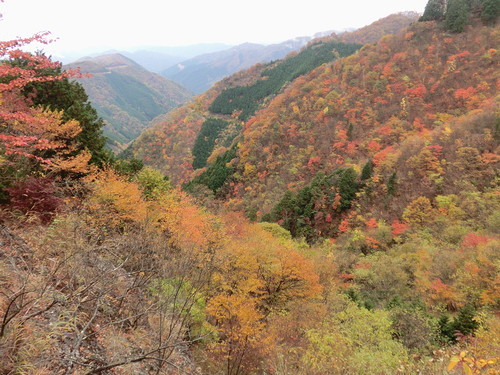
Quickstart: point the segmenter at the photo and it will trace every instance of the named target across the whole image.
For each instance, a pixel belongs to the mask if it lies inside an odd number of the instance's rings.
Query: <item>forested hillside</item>
[[[245,124],[239,154],[241,175],[238,179],[245,189],[242,198],[267,212],[284,190],[301,188],[320,171],[330,174],[340,167],[351,166],[359,173],[366,163],[373,163],[378,184],[387,183],[393,172],[400,184],[406,187],[406,200],[422,195],[431,196],[444,191],[456,192],[453,186],[460,178],[452,166],[459,164],[460,147],[470,147],[474,149],[468,151],[481,160],[496,150],[496,140],[491,136],[491,143],[477,143],[474,139],[495,133],[494,113],[498,74],[498,58],[495,48],[499,40],[495,29],[479,25],[462,34],[445,34],[435,24],[422,22],[414,25],[401,35],[384,37],[378,44],[365,47],[355,56],[321,68],[297,80],[263,110]],[[487,174],[494,166],[487,162],[476,167]],[[495,175],[477,180],[484,186]],[[398,195],[390,206],[401,206]],[[491,120],[475,120],[482,112],[485,119],[490,116]],[[432,157],[439,165],[432,166]]]
[[[454,342],[460,341],[451,331],[465,332],[466,328],[457,329],[460,317],[470,316],[470,333],[480,326],[480,314],[488,314],[498,310],[498,256],[494,250],[498,245],[498,98],[498,28],[486,17],[487,4],[474,3],[464,8],[467,17],[461,33],[455,27],[452,1],[450,14],[443,8],[441,16],[429,21],[424,19],[393,35],[385,36],[375,43],[366,45],[353,55],[293,74],[296,60],[317,48],[341,40],[352,42],[373,39],[371,27],[339,37],[324,38],[272,67],[260,66],[225,81],[199,98],[196,106],[187,107],[143,135],[131,149],[148,163],[160,168],[206,205],[244,212],[249,219],[279,224],[295,238],[304,240],[314,248],[321,243],[335,259],[337,280],[352,300],[368,309],[412,316],[413,323],[392,321],[393,327],[418,326],[417,321],[434,315],[439,332]],[[316,350],[335,355],[335,347],[327,333],[318,333]],[[283,70],[291,74],[276,85],[277,91],[266,88],[273,83],[272,70],[294,65]],[[320,359],[311,356],[318,371],[341,372]],[[415,348],[426,344],[406,341],[406,345]],[[435,341],[427,335],[426,343]],[[163,158],[153,157],[159,151]]]
[[[228,124],[225,131],[212,143],[213,159],[222,154],[235,136],[241,134],[242,120],[249,117],[257,108],[265,103],[286,84],[298,76],[327,61],[331,61],[337,57],[333,50],[335,45],[340,46],[338,36],[334,35],[314,41],[297,55],[293,53],[286,59],[270,64],[258,64],[249,69],[233,75],[221,81],[205,93],[197,97],[194,103],[183,107],[166,116],[159,117],[152,128],[142,134],[131,146],[125,155],[133,155],[162,170],[175,182],[185,182],[191,178],[193,158],[192,149],[205,120],[211,118],[223,119]],[[361,29],[355,32],[360,40],[384,36],[387,30],[396,31],[406,26],[417,19],[416,14],[396,14],[376,22],[372,26]],[[246,108],[218,108],[225,102],[233,100],[230,96],[239,97],[238,102],[244,104]],[[355,44],[352,37],[346,46]],[[226,114],[231,110],[235,110],[234,116]],[[348,38],[349,33],[341,34],[343,38]],[[269,74],[272,74],[270,82],[266,82]],[[344,53],[354,52],[345,48]],[[239,112],[245,109],[245,114]],[[195,162],[195,168],[200,165]],[[230,105],[236,106],[236,102]]]
[[[66,65],[67,69],[79,68],[82,73],[90,73],[92,77],[79,80],[89,95],[90,100],[100,116],[106,121],[104,132],[113,147],[118,150],[135,138],[150,125],[151,120],[186,102],[190,98],[191,94],[186,88],[159,75],[148,71],[129,59],[119,54],[110,54],[82,60]]]
[[[367,27],[352,40],[343,42],[336,36],[317,40],[282,61],[256,66],[227,78],[212,89],[163,118],[126,151],[135,158],[116,160],[104,151],[102,124],[85,96],[76,71],[62,71],[60,65],[43,55],[33,55],[19,50],[34,41],[47,42],[45,34],[0,43],[0,365],[0,374],[124,374],[206,375],[447,374],[497,374],[500,368],[500,241],[498,57],[499,33],[488,0],[474,2],[470,7],[453,9],[464,0],[451,0],[445,10],[440,0],[430,0],[421,21],[369,45],[354,43],[377,32]],[[454,29],[466,15],[462,30]]]

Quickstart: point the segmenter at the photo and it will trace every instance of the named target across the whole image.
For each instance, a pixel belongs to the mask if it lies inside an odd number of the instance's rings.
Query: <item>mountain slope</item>
[[[407,27],[412,23],[417,21],[420,15],[415,12],[400,12],[402,13],[393,14],[376,21],[371,24],[350,32],[338,33],[325,37],[331,37],[335,36],[338,40],[348,43],[356,43],[369,44],[378,42],[383,35],[394,34]]]
[[[208,157],[216,147],[228,147],[234,138],[240,134],[242,125],[241,119],[250,116],[273,95],[298,74],[306,72],[325,62],[336,59],[341,53],[344,57],[354,52],[360,45],[330,42],[313,42],[300,52],[274,64],[259,65],[223,80],[212,89],[197,98],[192,104],[185,106],[169,115],[160,117],[153,128],[143,132],[137,141],[132,144],[127,153],[143,158],[146,162],[163,169],[176,182],[188,180],[193,168],[197,169],[205,165]],[[319,58],[313,51],[322,50]],[[215,135],[212,125],[218,128]]]
[[[234,119],[231,115],[217,114],[210,111],[215,100],[222,101],[221,94],[225,91],[226,101],[232,99],[226,95],[232,91],[244,91],[248,94],[261,95],[257,89],[252,91],[248,88],[256,84],[256,89],[264,85],[263,81],[264,71],[280,66],[281,62],[279,61],[274,64],[258,64],[249,69],[237,73],[224,79],[202,95],[196,98],[194,102],[155,120],[155,124],[152,129],[145,132],[132,144],[128,154],[144,159],[148,163],[164,171],[175,182],[191,180],[193,158],[192,149],[205,120],[211,117],[221,117],[229,121],[229,125],[213,143],[213,160],[227,148],[227,143],[242,132],[242,121],[237,118],[240,114],[236,110]],[[363,28],[356,32],[356,37],[351,37],[351,41],[367,39],[385,35],[386,30],[399,30],[393,25],[399,25],[399,28],[405,27],[416,20],[417,14],[394,14],[376,22],[371,26]],[[309,55],[310,62],[314,62],[316,47],[328,45],[329,43],[338,41],[339,36],[334,35],[327,38],[323,37],[312,42],[303,55]],[[265,98],[256,104],[266,106],[270,100]],[[343,38],[349,38],[350,33],[343,33]],[[255,100],[250,106],[255,110]],[[286,75],[290,73],[289,67],[284,73]],[[296,58],[293,52],[289,57]],[[221,113],[228,113],[227,108]],[[285,79],[292,80],[293,76]],[[307,69],[300,73],[307,73]],[[278,81],[282,82],[280,77]]]
[[[146,128],[151,120],[157,116],[164,113],[185,102],[190,96],[189,91],[180,85],[156,74],[149,72],[133,61],[119,54],[101,56],[86,60],[82,60],[64,66],[69,69],[79,67],[82,73],[90,73],[93,77],[80,80],[89,96],[90,100],[99,113],[107,122],[104,133],[110,140],[119,144],[126,144],[138,136],[142,130]]]
[[[457,127],[459,117],[488,104],[497,89],[498,37],[494,29],[477,25],[467,33],[455,35],[444,34],[434,23],[417,23],[400,35],[384,37],[378,44],[364,47],[357,55],[320,68],[296,81],[257,115],[245,124],[238,154],[241,176],[238,180],[244,193],[239,195],[247,202],[267,213],[287,188],[297,191],[311,181],[319,170],[329,174],[341,167],[351,166],[359,172],[366,162],[373,161],[379,184],[386,185],[392,173],[397,173],[400,184],[406,186],[404,196],[392,205],[399,205],[399,215],[403,207],[420,194],[432,195],[446,187],[448,192],[456,192],[456,188],[446,185],[453,184],[456,175],[443,166],[441,158],[457,159],[452,146],[439,134],[446,130],[452,138],[464,130]],[[473,140],[484,132],[494,133],[493,123],[487,120],[462,141],[464,146],[475,148],[479,158],[486,153],[494,152],[495,146],[489,143],[479,147]],[[424,168],[418,180],[411,166]],[[439,164],[432,168],[430,158]],[[416,185],[409,189],[409,182]],[[486,170],[492,166],[482,165]]]
[[[180,83],[196,94],[206,91],[216,82],[236,72],[246,69],[255,64],[268,62],[285,57],[288,53],[299,50],[314,38],[308,37],[299,37],[280,43],[266,46],[248,43],[236,46],[223,51],[201,55],[179,63],[165,70],[161,74],[168,78]],[[377,41],[381,36],[393,33],[402,28],[408,26],[410,22],[416,21],[419,15],[413,11],[392,15],[354,32],[337,33],[338,40],[348,43],[372,43]],[[332,32],[317,33],[315,38],[331,38]]]
[[[307,188],[319,172],[331,177],[327,186],[338,178],[331,175],[340,168],[352,168],[358,180],[364,167],[368,169],[363,186],[369,183],[371,197],[357,203],[387,219],[400,218],[405,208],[422,194],[430,199],[440,193],[457,194],[462,188],[456,178],[466,171],[460,172],[460,160],[468,164],[475,160],[478,176],[470,189],[484,190],[491,187],[498,142],[487,134],[496,134],[494,119],[495,103],[491,101],[497,89],[498,35],[495,28],[475,24],[462,34],[447,34],[436,22],[415,23],[396,35],[383,37],[378,43],[366,46],[353,56],[323,65],[293,81],[281,93],[260,102],[260,111],[240,121],[241,108],[234,107],[233,115],[213,109],[215,103],[236,87],[251,88],[268,68],[257,66],[254,71],[239,74],[248,79],[242,85],[227,79],[198,99],[197,104],[182,110],[141,137],[132,147],[132,151],[147,162],[161,168],[176,181],[192,180],[191,187],[200,183],[219,196],[229,196],[232,207],[254,213],[259,217],[272,212],[287,190],[295,194]],[[332,206],[321,214],[323,218],[329,217],[329,225],[305,213],[303,219],[311,223],[313,237],[320,232],[334,234],[349,211],[350,202],[357,193],[363,193],[358,185],[344,205],[345,210],[338,211],[331,197],[325,198]],[[204,159],[209,167],[192,172],[192,168],[204,168]],[[216,185],[209,176],[218,176]],[[273,215],[272,220],[280,221],[279,215]],[[232,142],[237,142],[236,149],[230,147]],[[239,102],[229,98],[230,105]]]

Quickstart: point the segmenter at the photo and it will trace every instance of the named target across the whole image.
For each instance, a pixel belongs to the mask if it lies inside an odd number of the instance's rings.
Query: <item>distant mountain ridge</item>
[[[146,46],[134,51],[112,51],[112,53],[118,53],[129,58],[148,70],[152,72],[160,74],[164,70],[174,65],[183,61],[203,54],[212,53],[225,50],[231,48],[231,45],[220,43],[205,43],[192,45],[171,47],[153,46]],[[102,53],[101,55],[110,53]]]
[[[183,85],[196,94],[202,93],[211,87],[215,83],[225,77],[237,72],[248,68],[258,63],[264,63],[283,58],[289,53],[300,49],[313,39],[310,37],[298,37],[278,44],[265,45],[250,43],[245,43],[222,51],[201,55],[179,63],[161,72],[162,75],[170,79]]]
[[[192,95],[186,88],[159,75],[150,72],[132,60],[120,54],[109,54],[92,58],[84,58],[65,66],[65,68],[74,68],[79,67],[82,73],[90,73],[92,77],[79,80],[84,87],[93,105],[106,122],[104,133],[109,139],[113,148],[120,149],[122,145],[126,144],[138,136],[149,124],[152,119],[159,115],[167,112],[189,99]]]
[[[313,37],[308,36],[298,37],[279,43],[268,45],[246,43],[221,51],[204,54],[178,63],[160,72],[164,76],[183,85],[196,94],[202,93],[209,89],[213,84],[230,75],[248,68],[258,63],[265,63],[283,58],[291,52],[298,51],[313,40],[333,37],[345,43],[375,43],[382,35],[392,34],[418,19],[419,14],[415,12],[403,12],[375,22],[357,30],[351,30],[337,31],[333,30],[316,33]]]
[[[90,49],[78,51],[74,51],[62,52],[61,56],[56,57],[65,64],[69,64],[82,59],[88,59],[103,55],[116,54],[120,54],[131,59],[148,70],[157,73],[177,63],[194,57],[203,54],[224,50],[233,47],[231,45],[220,43],[201,43],[199,44],[176,46],[139,46],[125,50],[112,48],[104,49]]]

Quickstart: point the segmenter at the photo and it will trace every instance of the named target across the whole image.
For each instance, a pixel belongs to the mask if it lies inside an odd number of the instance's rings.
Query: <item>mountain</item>
[[[132,52],[124,51],[118,52],[122,55],[132,60],[148,70],[155,73],[159,73],[165,69],[180,62],[184,60],[184,57],[181,56],[171,55],[155,51],[145,50],[139,50]]]
[[[233,182],[238,191],[231,193],[241,199],[243,206],[259,211],[261,215],[272,212],[286,190],[297,193],[309,189],[318,173],[323,173],[334,181],[336,170],[351,168],[358,175],[366,167],[365,196],[356,200],[364,211],[389,221],[400,217],[411,202],[422,196],[432,199],[438,195],[457,194],[466,191],[485,191],[494,185],[495,162],[488,160],[497,149],[495,117],[497,81],[495,46],[499,41],[493,28],[478,25],[465,34],[448,34],[432,23],[418,23],[399,34],[382,38],[377,44],[364,46],[355,56],[325,65],[295,81],[244,125],[235,168],[239,175]],[[323,218],[308,217],[314,230],[328,236],[338,232],[334,224],[319,223],[329,215],[341,219],[331,196],[324,203]],[[352,199],[362,191],[359,187],[352,191]],[[468,181],[468,187],[462,186],[461,180]],[[350,207],[346,200],[344,208]]]
[[[115,147],[129,142],[139,135],[142,130],[149,126],[149,122],[157,116],[169,111],[189,99],[191,95],[187,89],[159,75],[148,71],[133,61],[120,54],[110,54],[81,60],[64,66],[68,69],[79,67],[82,73],[90,73],[92,77],[79,80],[84,87],[93,105],[106,122],[104,133],[113,143]]]
[[[230,48],[231,46],[219,43],[199,44],[173,47],[147,46],[141,48],[133,51],[118,51],[115,53],[119,53],[129,58],[150,71],[156,73],[160,73],[170,67],[183,61],[203,54],[212,53]]]
[[[280,62],[265,64],[259,64],[247,70],[224,79],[204,94],[198,97],[191,103],[156,119],[154,127],[146,131],[131,145],[126,154],[142,158],[149,164],[159,167],[170,176],[174,182],[186,181],[193,169],[204,166],[211,152],[217,146],[228,145],[241,132],[242,121],[250,116],[269,96],[277,93],[287,82],[325,62],[335,59],[338,55],[337,48],[343,55],[350,54],[361,46],[333,41],[327,42],[313,42],[300,52]],[[204,134],[211,132],[210,127],[214,120],[218,129],[214,140],[214,134]],[[194,160],[192,156],[201,152]],[[234,116],[226,116],[234,112]]]
[[[221,51],[202,55],[177,63],[161,72],[162,75],[189,88],[194,94],[199,94],[207,90],[216,82],[234,73],[248,68],[256,63],[264,63],[283,58],[289,53],[300,49],[313,39],[312,37],[299,37],[281,43],[264,46],[265,45],[246,43]],[[381,36],[393,33],[412,22],[417,20],[419,15],[414,12],[404,12],[376,22],[371,25],[353,32],[322,32],[315,34],[314,38],[316,39],[336,34],[339,40],[349,43],[372,43],[377,41]]]
[[[192,58],[199,55],[225,50],[233,46],[227,44],[221,43],[201,43],[197,44],[176,46],[145,46],[137,49],[136,52],[146,51],[158,53],[173,56],[177,56],[186,59]]]
[[[388,30],[397,31],[403,29],[418,18],[417,14],[404,14],[391,15],[355,32],[357,37],[350,37],[351,33],[334,34],[328,38],[323,37],[314,41],[299,54],[293,53],[286,59],[270,64],[258,64],[244,71],[239,72],[220,81],[212,88],[198,97],[191,103],[155,120],[155,125],[149,130],[143,133],[131,146],[127,153],[143,159],[148,163],[162,170],[176,182],[189,180],[192,173],[193,156],[192,152],[195,142],[205,120],[212,117],[221,115],[225,118],[235,110],[237,117],[241,115],[241,108],[227,106],[221,108],[222,101],[238,104],[228,94],[232,93],[244,100],[248,97],[243,91],[249,91],[248,87],[258,84],[257,90],[253,90],[254,95],[260,91],[259,87],[275,82],[275,87],[269,92],[269,86],[262,91],[263,95],[259,100],[248,98],[247,103],[253,102],[251,108],[247,107],[246,113],[257,110],[259,105],[268,105],[272,97],[288,82],[297,76],[288,76],[297,69],[303,74],[324,62],[335,59],[333,55],[328,55],[329,43],[338,42],[340,37],[352,41],[385,36]],[[230,125],[222,134],[227,136],[227,140],[214,141],[214,156],[222,150],[220,143],[225,144],[241,133],[243,119],[236,119],[229,118]],[[277,82],[267,80],[267,70],[281,65],[282,73],[275,71],[280,78]],[[216,111],[227,114],[213,113],[210,109],[215,103],[220,108]],[[296,61],[296,67],[289,67],[290,63],[294,64],[292,58]],[[272,95],[266,99],[266,95]]]
[[[159,374],[255,375],[260,374],[318,375],[355,374],[411,375],[498,373],[500,325],[500,196],[499,191],[500,143],[498,77],[500,34],[495,21],[495,1],[474,2],[469,9],[463,0],[450,0],[448,9],[434,20],[415,23],[368,45],[351,42],[377,34],[370,26],[347,44],[335,36],[315,40],[283,60],[260,64],[226,78],[188,104],[162,116],[127,151],[161,168],[168,176],[134,159],[110,159],[106,166],[89,165],[88,138],[79,136],[80,122],[63,119],[63,112],[51,110],[53,99],[78,106],[82,96],[58,84],[47,56],[19,54],[17,43],[1,42],[7,57],[18,57],[0,69],[2,96],[0,103],[0,285],[0,373]],[[52,91],[33,105],[33,83]],[[430,0],[425,12],[443,10],[444,1]]]
[[[203,92],[210,88],[213,84],[223,78],[241,70],[246,69],[257,63],[263,63],[283,58],[290,52],[298,50],[307,44],[312,39],[309,37],[299,37],[279,44],[275,44],[266,46],[258,44],[247,43],[236,46],[226,50],[202,55],[179,63],[161,72],[162,75],[189,88],[193,92],[198,94]]]
[[[60,56],[54,56],[65,65],[84,58],[94,57],[111,54],[120,54],[133,60],[148,70],[157,73],[181,61],[203,54],[215,52],[230,48],[232,46],[221,43],[201,43],[199,44],[180,46],[139,46],[125,50],[88,48],[88,49],[69,51],[62,52]]]
[[[152,129],[144,133],[129,149],[132,154],[161,169],[176,182],[189,182],[189,190],[203,185],[219,197],[229,196],[233,206],[262,218],[269,214],[276,221],[281,220],[275,206],[288,190],[294,195],[308,188],[319,172],[331,177],[340,168],[351,168],[358,174],[366,167],[376,179],[371,188],[371,198],[363,202],[380,217],[391,219],[399,217],[407,206],[421,195],[432,197],[441,191],[456,195],[460,190],[456,178],[461,158],[476,158],[479,179],[474,184],[474,189],[484,189],[492,183],[491,164],[483,162],[496,147],[490,143],[481,144],[475,141],[483,131],[494,134],[492,103],[497,85],[495,45],[498,41],[493,28],[477,24],[464,34],[448,34],[434,23],[415,23],[395,34],[382,37],[377,43],[366,45],[354,55],[332,62],[323,60],[294,76],[283,77],[284,72],[292,72],[305,61],[312,63],[311,56],[319,57],[324,46],[339,40],[367,40],[386,31],[385,22],[392,24],[404,14],[388,18],[358,31],[313,41],[299,53],[272,65],[259,65],[224,80],[190,104],[159,120]],[[307,217],[311,239],[319,232],[335,234],[343,217],[331,209],[323,212],[322,217],[337,217],[337,225],[329,224],[329,233],[313,217]],[[390,196],[379,200],[372,198],[388,190],[392,192]],[[483,118],[483,125],[462,125],[476,122],[475,117]],[[463,138],[460,147],[453,145],[457,137]],[[443,132],[449,132],[449,139],[443,138]],[[416,173],[412,168],[422,169]]]

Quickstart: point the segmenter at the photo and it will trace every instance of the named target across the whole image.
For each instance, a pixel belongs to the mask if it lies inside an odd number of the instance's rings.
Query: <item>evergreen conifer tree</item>
[[[437,21],[442,20],[444,16],[445,6],[445,1],[443,0],[429,0],[426,6],[423,14],[419,21],[432,21],[436,20]]]
[[[27,97],[31,97],[34,105],[39,105],[54,110],[63,111],[63,118],[65,121],[76,120],[80,123],[82,130],[77,139],[81,145],[81,148],[86,148],[92,155],[91,161],[95,164],[100,165],[110,159],[109,153],[105,151],[106,138],[102,135],[102,130],[104,123],[90,103],[84,88],[80,83],[65,78],[57,81],[41,82],[36,82],[29,85],[24,89],[24,93]],[[47,75],[60,75],[63,69],[60,67],[46,72]]]
[[[390,195],[394,195],[394,194],[396,191],[397,185],[396,187],[397,181],[397,173],[395,172],[393,172],[389,178],[386,187],[387,185],[387,193]]]
[[[472,305],[469,303],[462,307],[459,311],[456,318],[454,319],[452,327],[455,331],[459,331],[464,335],[472,335],[479,327],[479,323],[475,319],[475,311]]]
[[[360,179],[363,181],[368,179],[372,177],[373,173],[373,163],[370,159],[364,166],[362,170]]]
[[[445,18],[445,25],[446,29],[452,32],[459,33],[463,32],[466,25],[468,21],[468,4],[466,0],[450,0],[448,3]]]
[[[481,13],[481,18],[485,24],[491,24],[495,23],[499,13],[500,7],[500,0],[483,0],[483,9]]]

